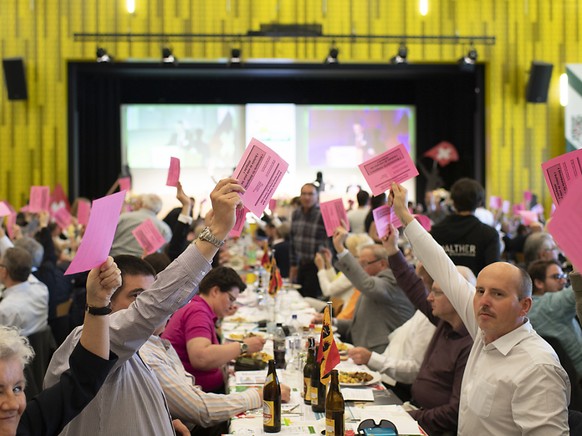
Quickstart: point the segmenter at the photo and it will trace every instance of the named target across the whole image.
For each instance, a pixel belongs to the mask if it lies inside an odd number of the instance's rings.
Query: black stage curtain
[[[74,89],[69,90],[74,107],[70,108],[69,121],[70,142],[69,149],[70,187],[71,197],[83,196],[92,199],[103,197],[114,182],[118,179],[121,167],[120,138],[120,111],[121,97],[120,88],[121,84],[118,78],[104,74],[77,75]]]

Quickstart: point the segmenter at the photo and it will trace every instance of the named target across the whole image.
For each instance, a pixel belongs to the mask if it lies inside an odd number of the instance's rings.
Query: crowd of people
[[[485,189],[474,179],[462,178],[447,191],[428,192],[425,205],[410,203],[404,187],[394,183],[387,195],[371,196],[361,188],[346,212],[348,219],[328,238],[319,204],[319,185],[305,182],[288,216],[278,215],[275,208],[247,228],[243,237],[229,238],[244,189],[234,178],[221,180],[209,196],[213,207],[206,216],[193,217],[194,202],[178,183],[176,197],[181,204],[161,219],[162,202],[156,194],[143,194],[120,216],[109,258],[99,267],[85,274],[63,275],[84,228],[72,223],[73,230],[58,228],[47,212],[21,214],[13,228],[0,228],[0,392],[0,434],[64,434],[209,435],[226,433],[228,418],[262,404],[262,391],[255,389],[228,394],[225,384],[229,362],[244,354],[261,351],[266,341],[258,335],[239,342],[222,342],[219,321],[236,312],[236,299],[248,286],[241,269],[258,266],[257,250],[272,253],[283,276],[300,287],[300,292],[318,311],[331,299],[334,309],[333,322],[342,341],[355,345],[349,352],[350,359],[382,373],[382,381],[404,401],[404,407],[429,435],[527,434],[538,435],[568,434],[575,411],[581,410],[582,334],[579,317],[582,305],[582,279],[545,229],[543,212],[531,223],[501,210],[485,210]],[[48,330],[59,346],[45,371],[43,391],[26,405],[24,371],[34,354],[27,338]],[[146,220],[151,220],[167,243],[156,253],[146,254],[132,232]],[[403,225],[399,229],[390,224],[388,234],[380,235],[371,211],[387,203]],[[283,402],[290,399],[290,388],[282,384]],[[317,314],[312,321],[321,323],[322,315]]]

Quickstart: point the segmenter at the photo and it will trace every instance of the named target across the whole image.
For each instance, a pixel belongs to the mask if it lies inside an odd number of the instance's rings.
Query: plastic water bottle
[[[285,369],[286,364],[285,360],[286,350],[286,338],[284,330],[281,323],[277,323],[275,331],[273,338],[273,343],[274,355],[276,364],[276,368]]]
[[[291,319],[290,328],[292,334],[288,340],[288,349],[290,350],[291,358],[288,365],[287,364],[287,369],[298,370],[302,370],[303,363],[301,359],[302,347],[302,328],[299,323],[297,315],[293,314]]]
[[[298,320],[298,318],[297,314],[293,314],[291,318],[290,327],[289,325],[292,334],[302,335],[301,334],[302,332],[302,328]]]

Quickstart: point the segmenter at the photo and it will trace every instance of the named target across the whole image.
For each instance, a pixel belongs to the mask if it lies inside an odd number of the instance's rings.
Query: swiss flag
[[[434,160],[442,167],[447,165],[452,162],[459,160],[459,156],[457,151],[455,147],[450,143],[446,141],[442,141],[422,155],[428,157]]]

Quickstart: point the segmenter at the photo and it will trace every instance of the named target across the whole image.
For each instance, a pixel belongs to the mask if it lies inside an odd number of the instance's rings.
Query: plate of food
[[[315,324],[314,327],[313,332],[318,335],[320,334],[323,326],[322,324]],[[309,326],[303,326],[302,328],[304,333],[308,333],[310,329]],[[332,326],[332,332],[337,332],[338,328],[337,326]]]
[[[224,335],[224,339],[227,340],[235,342],[241,342],[245,339],[253,337],[261,337],[265,338],[266,334],[261,332],[232,332]]]
[[[355,347],[351,344],[346,343],[342,342],[336,340],[336,345],[340,354],[340,356],[345,355],[347,355],[349,349],[353,348]]]
[[[377,373],[374,374],[366,371],[339,371],[339,382],[341,386],[366,386],[375,384],[381,381],[381,376]]]

